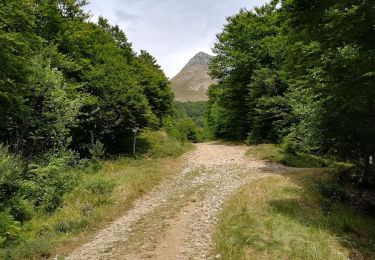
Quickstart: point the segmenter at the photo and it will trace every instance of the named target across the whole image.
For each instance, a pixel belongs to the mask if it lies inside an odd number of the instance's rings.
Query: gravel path
[[[72,252],[66,259],[158,259],[162,260],[173,259],[213,259],[221,257],[212,255],[212,231],[217,221],[217,217],[226,198],[242,185],[270,174],[285,170],[282,166],[244,156],[247,150],[247,146],[234,146],[211,143],[209,144],[198,144],[197,149],[185,155],[183,171],[155,188],[152,192],[135,202],[133,209],[129,210],[125,215],[98,233],[93,240]]]

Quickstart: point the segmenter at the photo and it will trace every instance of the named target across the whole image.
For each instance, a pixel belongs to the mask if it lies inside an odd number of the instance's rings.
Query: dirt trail
[[[98,233],[93,240],[72,252],[66,259],[158,259],[162,260],[175,259],[212,259],[220,257],[212,255],[212,231],[217,221],[217,217],[226,198],[241,186],[249,182],[273,173],[282,171],[284,167],[245,156],[247,146],[234,146],[212,143],[210,144],[198,144],[197,149],[185,155],[183,171],[155,188],[152,192],[138,200],[134,205],[133,209],[128,211],[125,215]]]

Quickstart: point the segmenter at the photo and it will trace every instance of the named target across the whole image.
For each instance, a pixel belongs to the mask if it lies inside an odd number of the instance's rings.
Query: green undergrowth
[[[192,148],[192,144],[184,140],[182,141],[178,141],[177,138],[173,138],[164,131],[159,131],[155,132],[151,131],[146,131],[141,133],[137,139],[138,143],[138,153],[143,157],[161,158],[168,157],[177,157],[181,155],[186,151]]]
[[[294,154],[286,152],[280,146],[273,144],[262,144],[258,145],[254,145],[249,148],[247,155],[252,156],[258,157],[262,159],[270,161],[275,162],[288,166],[292,167],[307,168],[332,167],[340,166],[344,166],[344,164],[337,163],[331,160],[317,156],[298,152]]]
[[[254,182],[246,186],[229,199],[219,219],[219,223],[215,232],[216,254],[220,254],[223,259],[354,259],[375,259],[375,219],[364,215],[339,200],[331,200],[322,195],[320,184],[323,179],[331,178],[331,174],[320,170],[304,170],[286,174],[282,176],[272,176]]]
[[[147,153],[143,155],[139,154],[137,159],[125,157],[93,163],[87,168],[71,168],[65,172],[62,178],[65,182],[75,181],[61,196],[57,208],[46,213],[45,209],[30,205],[29,217],[22,223],[14,220],[10,214],[0,213],[0,232],[4,231],[4,239],[0,248],[0,259],[41,259],[64,255],[87,240],[92,233],[123,214],[131,206],[133,201],[149,191],[163,179],[177,172],[180,166],[180,160],[175,158],[192,148],[192,145],[180,142],[170,138],[161,132],[142,134],[140,138],[144,141],[144,148]],[[45,195],[55,194],[47,188],[43,190]],[[44,172],[46,177],[55,172]],[[18,203],[13,205],[22,205]]]

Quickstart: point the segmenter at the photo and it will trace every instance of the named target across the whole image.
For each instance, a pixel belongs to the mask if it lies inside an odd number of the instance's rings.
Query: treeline
[[[195,143],[202,142],[212,139],[209,129],[207,126],[206,113],[207,102],[203,101],[191,102],[181,102],[175,101],[173,104],[173,117],[170,117],[164,120],[165,124],[164,128],[170,135],[179,140],[183,140]]]
[[[133,128],[156,130],[163,126],[163,120],[173,112],[172,105],[173,97],[168,80],[154,58],[146,51],[135,53],[124,32],[117,26],[112,26],[102,17],[95,23],[89,21],[89,15],[83,10],[84,0],[12,0],[0,2],[0,179],[0,247],[19,243],[18,238],[23,223],[31,219],[38,214],[51,214],[60,207],[65,194],[78,185],[81,177],[80,169],[89,167],[93,173],[100,167],[99,160],[104,157],[130,152],[132,147]]]
[[[152,56],[144,50],[139,55],[134,52],[123,31],[117,26],[110,25],[106,19],[100,17],[98,23],[93,23],[88,20],[89,16],[82,8],[86,1],[76,0],[72,1],[62,0],[45,1],[33,0],[12,1],[0,2],[0,39],[1,43],[0,56],[1,63],[0,72],[0,142],[9,146],[10,150],[25,157],[31,157],[43,153],[48,150],[71,148],[83,155],[88,155],[91,144],[101,141],[108,153],[121,153],[126,149],[127,139],[134,127],[142,128],[146,127],[157,128],[161,126],[162,120],[171,111],[173,98],[168,80]]]
[[[181,117],[186,116],[190,117],[198,127],[203,128],[206,124],[206,112],[207,102],[205,101],[185,102],[181,102],[175,101],[174,103],[174,107],[176,111],[177,116]]]
[[[211,62],[210,71],[213,77],[219,79],[219,83],[210,87],[208,122],[211,130],[217,138],[246,140],[254,144],[271,142],[281,144],[290,153],[302,152],[333,157],[354,163],[360,171],[363,183],[374,182],[375,174],[374,166],[375,152],[375,53],[374,2],[370,0],[308,0],[275,0],[252,11],[243,10],[238,14],[229,18],[222,32],[218,35],[214,50],[216,55]]]

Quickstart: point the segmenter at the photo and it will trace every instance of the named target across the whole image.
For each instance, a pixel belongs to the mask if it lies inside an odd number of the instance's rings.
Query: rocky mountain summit
[[[175,94],[175,100],[184,102],[191,101],[204,101],[208,99],[207,93],[208,87],[216,81],[211,78],[208,73],[208,66],[212,56],[203,52],[200,52],[195,55],[175,77],[171,79],[172,89]]]
[[[209,64],[210,60],[211,60],[212,56],[208,54],[203,52],[199,52],[192,58],[190,60],[185,67],[189,67],[195,65],[205,65]]]

